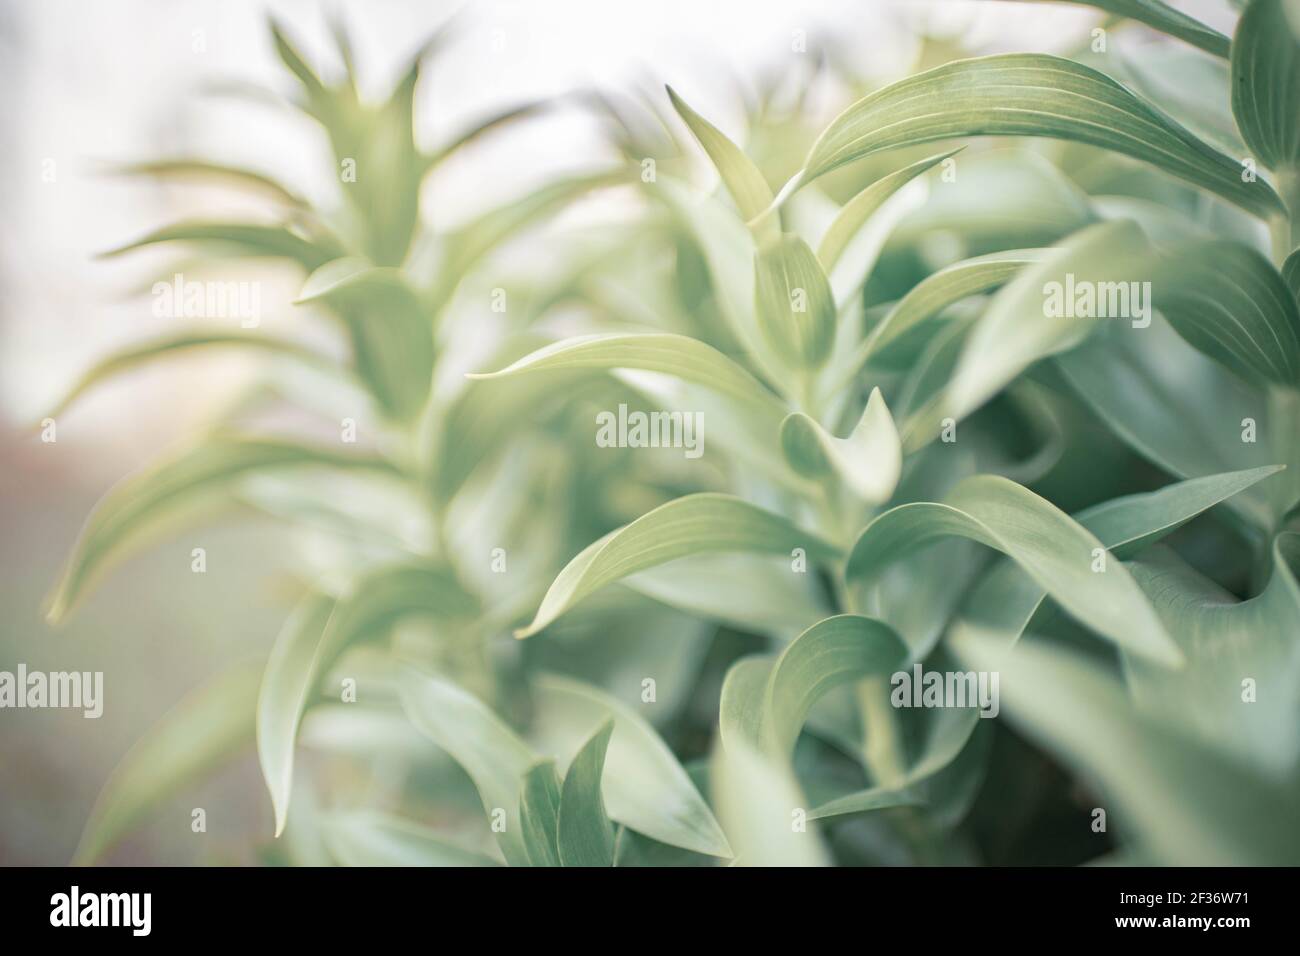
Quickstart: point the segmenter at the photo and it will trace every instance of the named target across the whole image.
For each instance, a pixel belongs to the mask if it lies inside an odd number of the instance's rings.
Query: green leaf
[[[258,703],[258,753],[275,812],[275,836],[283,831],[290,804],[295,742],[299,724],[319,680],[347,648],[364,639],[387,633],[396,621],[413,614],[438,619],[466,619],[478,612],[478,603],[447,570],[420,565],[400,564],[381,567],[362,576],[339,602],[320,595],[310,597],[284,627],[273,648],[267,666]]]
[[[612,718],[615,726],[606,757],[607,770],[601,787],[610,818],[658,841],[714,857],[731,857],[731,849],[709,808],[680,762],[651,726],[634,709],[597,688],[557,675],[543,674],[533,680],[537,718],[536,734],[549,751],[565,756],[574,754],[588,738],[592,726]]]
[[[614,727],[613,719],[605,721],[577,753],[570,765],[563,782],[558,821],[558,844],[561,863],[565,866],[600,867],[613,866],[615,837],[614,828],[607,815],[601,793],[606,753]]]
[[[112,172],[123,175],[193,178],[206,181],[223,180],[235,185],[247,187],[285,206],[303,210],[308,208],[307,201],[267,175],[251,170],[199,159],[172,159],[123,164],[113,168]]]
[[[710,776],[716,806],[729,840],[736,849],[735,866],[809,867],[829,865],[829,856],[815,827],[796,828],[797,814],[807,813],[808,803],[788,766],[783,762],[769,757],[742,737],[733,741],[730,746],[715,748]]]
[[[830,274],[849,244],[878,209],[904,186],[939,163],[962,150],[958,148],[923,159],[887,175],[867,186],[842,207],[821,239],[817,252],[817,257],[825,271]]]
[[[409,419],[420,410],[430,389],[434,361],[433,323],[429,314],[402,272],[392,267],[376,267],[364,259],[350,257],[333,260],[310,274],[295,304],[325,303],[343,317],[349,333],[358,373],[384,409],[399,419]]]
[[[1152,492],[1123,496],[1091,507],[1074,515],[1074,520],[1096,536],[1114,558],[1125,560],[1172,533],[1195,517],[1230,499],[1282,469],[1278,465],[1181,481]],[[1008,644],[1018,641],[1047,597],[1047,591],[1014,561],[1006,560],[992,566],[967,599],[964,621],[954,624],[955,629],[971,626]],[[1159,614],[1159,597],[1138,580]],[[1177,630],[1170,631],[1177,641]]]
[[[1300,302],[1300,249],[1296,249],[1286,258],[1281,269],[1281,275],[1287,287],[1295,298]]]
[[[1225,58],[1229,56],[1230,42],[1228,37],[1159,0],[1022,0],[1022,2],[1063,2],[1095,7],[1115,15],[1137,21],[1182,40],[1212,55]]]
[[[965,341],[955,369],[940,392],[906,421],[903,431],[905,451],[912,452],[937,437],[943,417],[958,421],[975,411],[1038,360],[1074,348],[1106,322],[1126,321],[1122,318],[1083,317],[1073,314],[1068,289],[1081,288],[1103,289],[1149,278],[1152,263],[1150,245],[1135,224],[1125,221],[1093,225],[1079,231],[1035,265],[1025,267],[994,298]],[[1057,290],[1061,308],[1053,310],[1049,289]]]
[[[257,703],[257,738],[259,761],[271,796],[275,817],[275,837],[283,833],[288,811],[292,784],[294,747],[299,724],[323,667],[324,636],[336,603],[331,597],[312,594],[296,608],[277,638],[264,673]]]
[[[1076,520],[1099,538],[1116,557],[1125,558],[1168,535],[1196,516],[1229,499],[1283,469],[1280,464],[1208,476],[1175,483],[1155,491],[1124,496],[1091,507],[1074,515]]]
[[[403,707],[414,726],[450,755],[469,774],[477,789],[488,817],[494,819],[503,811],[506,825],[496,835],[509,865],[527,865],[529,857],[524,841],[519,808],[521,781],[536,762],[537,756],[493,711],[475,697],[447,680],[407,668],[402,671],[399,688]]]
[[[230,669],[188,694],[133,745],[116,767],[98,796],[84,829],[72,863],[79,866],[94,863],[124,835],[147,818],[157,805],[252,744],[260,668],[251,662]]]
[[[1289,819],[1295,793],[1239,759],[1208,749],[1183,730],[1153,719],[1134,707],[1118,680],[1073,653],[1042,644],[1019,644],[1012,651],[969,636],[953,647],[971,667],[999,672],[1003,710],[1024,734],[1099,787],[1109,813],[1109,823],[1160,865],[1287,865],[1300,859],[1300,846],[1294,828],[1279,827],[1277,821]]]
[[[715,197],[707,197],[701,201],[687,189],[667,176],[660,175],[653,196],[664,203],[699,249],[707,266],[713,300],[726,325],[725,332],[743,348],[761,374],[770,382],[781,382],[794,364],[794,358],[772,348],[760,328],[755,299],[755,241],[749,231]]]
[[[666,89],[674,108],[686,123],[692,134],[703,148],[718,171],[743,220],[753,220],[773,203],[773,194],[762,174],[749,158],[728,138],[686,104],[671,87],[667,85]],[[773,219],[767,228],[769,238],[774,238],[773,232],[780,228]]]
[[[530,865],[557,867],[561,865],[558,830],[559,812],[561,800],[561,782],[553,759],[547,759],[536,764],[525,773],[521,788],[519,802],[524,845]]]
[[[154,244],[177,241],[198,243],[227,248],[239,255],[254,257],[290,259],[310,271],[337,257],[342,252],[333,240],[307,238],[285,226],[223,222],[189,221],[158,229],[130,243],[101,253],[101,257],[111,257]]]
[[[809,416],[796,412],[785,418],[781,430],[783,452],[795,471],[808,477],[819,478],[834,473],[861,499],[872,504],[881,504],[891,498],[901,473],[902,451],[899,436],[880,391],[877,387],[872,392],[860,420],[847,438],[836,438]]]
[[[982,474],[959,482],[943,503],[920,502],[902,505],[879,516],[865,529],[852,550],[845,573],[847,579],[872,578],[897,559],[943,537],[958,535],[993,548],[1012,558],[1072,616],[1120,646],[1166,666],[1178,666],[1184,658],[1135,582],[1119,560],[1106,559],[1102,544],[1095,536],[1043,498],[1004,478]],[[1105,559],[1104,572],[1092,570],[1098,557]]]
[[[1300,100],[1300,17],[1294,7],[1281,0],[1252,0],[1238,22],[1231,53],[1232,109],[1243,137],[1261,163],[1273,169],[1294,169],[1300,165],[1300,125],[1294,105]]]
[[[759,248],[755,261],[755,302],[759,327],[771,349],[801,367],[814,368],[826,362],[835,337],[836,311],[833,293],[825,273],[806,242],[794,235],[783,236]]]
[[[271,354],[293,359],[335,373],[345,373],[334,359],[294,342],[257,333],[229,332],[215,329],[207,331],[191,331],[152,338],[118,351],[101,360],[84,373],[49,413],[50,418],[59,415],[88,390],[107,379],[149,362],[169,357],[177,353],[201,348],[234,346],[265,351]]]
[[[889,625],[861,615],[843,614],[818,622],[797,637],[765,668],[740,675],[733,684],[730,671],[723,689],[720,728],[723,746],[730,746],[733,739],[742,733],[750,743],[788,758],[811,708],[821,696],[834,687],[872,675],[889,675],[908,664],[909,650]]]
[[[1300,759],[1300,734],[1295,716],[1300,713],[1300,642],[1295,629],[1300,617],[1300,590],[1296,569],[1300,567],[1300,535],[1286,532],[1273,541],[1270,580],[1259,595],[1242,602],[1186,564],[1171,551],[1160,547],[1130,565],[1131,571],[1187,657],[1189,666],[1175,677],[1125,656],[1126,677],[1140,707],[1180,726],[1201,741],[1218,746],[1224,754],[1251,758],[1257,765],[1280,777],[1292,773]],[[1253,694],[1247,698],[1246,680]]]
[[[795,526],[787,519],[725,494],[699,493],[672,500],[589,545],[560,572],[545,596],[532,623],[515,633],[522,638],[538,633],[584,598],[603,587],[629,575],[689,555],[713,552],[789,553],[795,548],[804,548],[810,558],[829,558],[836,554],[835,546]]]
[[[891,84],[848,107],[823,133],[810,152],[803,171],[783,189],[778,202],[798,188],[843,165],[884,150],[966,136],[1037,136],[1085,143],[1142,160],[1265,218],[1285,211],[1280,200],[1266,182],[1243,183],[1240,163],[1218,152],[1134,96],[1126,88],[1093,69],[1056,56],[1038,54],[1004,54],[957,61]]]
[[[228,492],[234,483],[252,472],[311,466],[393,472],[393,465],[381,458],[338,452],[331,449],[276,440],[219,436],[176,454],[140,474],[125,479],[106,494],[88,520],[49,602],[48,618],[53,624],[63,618],[76,604],[92,581],[118,558],[137,535],[156,526],[180,507],[193,506],[211,495]]]
[[[1272,422],[1264,395],[1192,348],[1158,320],[1148,329],[1110,328],[1080,348],[1056,358],[1054,363],[1074,389],[1118,437],[1167,472],[1185,478],[1236,470],[1243,466],[1262,467],[1283,459],[1272,448],[1272,432],[1286,425]],[[1268,489],[1281,479],[1275,479],[1228,500],[1228,505],[1253,525],[1270,529],[1286,508],[1269,501]],[[1256,420],[1261,440],[1253,444],[1241,441],[1246,419]]]
[[[325,843],[332,857],[343,866],[368,867],[462,867],[497,866],[497,862],[489,857],[460,847],[448,841],[438,832],[405,819],[376,811],[361,810],[331,813],[324,816],[321,825]]]
[[[781,414],[785,406],[748,372],[716,349],[691,337],[664,333],[590,335],[569,338],[540,349],[496,372],[471,374],[470,379],[487,380],[509,377],[529,372],[559,369],[602,369],[629,368],[663,373],[705,386],[773,414]]]
[[[961,261],[931,274],[911,289],[873,328],[861,347],[853,368],[858,369],[874,354],[904,333],[940,313],[948,307],[968,297],[997,289],[1016,276],[1022,268],[1042,260],[1052,253],[1048,249],[1026,249],[1000,252]]]
[[[1173,248],[1152,277],[1153,302],[1179,334],[1194,347],[1229,367],[1247,381],[1264,380],[1291,386],[1300,385],[1300,308],[1280,274],[1262,254],[1238,242],[1217,241],[1190,241]]]

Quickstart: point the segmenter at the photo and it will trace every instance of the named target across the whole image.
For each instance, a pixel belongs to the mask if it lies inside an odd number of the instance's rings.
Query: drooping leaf
[[[879,516],[862,532],[851,553],[845,574],[849,580],[877,576],[890,562],[939,538],[956,535],[979,542],[1011,557],[1071,615],[1122,647],[1166,666],[1177,666],[1183,658],[1136,583],[1118,560],[1106,560],[1105,548],[1097,538],[1050,503],[1010,480],[983,474],[963,480],[942,503],[921,502],[899,506]],[[1101,560],[1104,571],[1093,570]]]
[[[333,240],[307,238],[286,226],[225,222],[192,221],[179,223],[156,230],[130,243],[101,253],[105,257],[117,256],[133,250],[164,242],[191,242],[226,248],[243,256],[290,259],[310,271],[337,257],[342,251]]]
[[[344,650],[359,641],[388,631],[397,620],[415,614],[444,620],[467,619],[478,611],[477,602],[456,580],[449,570],[418,564],[400,564],[381,567],[362,576],[341,600],[315,595],[288,621],[271,652],[258,702],[258,753],[274,806],[276,837],[283,831],[288,811],[297,730],[319,678],[336,662]]]
[[[488,816],[491,820],[504,813],[505,825],[496,835],[507,862],[513,865],[528,865],[529,857],[523,838],[519,806],[521,781],[538,759],[537,755],[482,702],[450,681],[406,668],[400,679],[400,695],[404,709],[413,724],[461,765],[473,780]]]
[[[665,373],[708,387],[774,414],[784,411],[781,402],[748,372],[723,354],[705,343],[687,336],[663,333],[638,333],[634,334],[608,334],[572,337],[542,348],[496,372],[471,374],[470,379],[489,380],[509,377],[533,371],[560,369],[601,369],[628,368]]]
[[[177,353],[212,347],[240,347],[286,357],[338,374],[347,373],[334,359],[291,341],[257,333],[234,332],[214,329],[207,331],[193,331],[156,337],[118,351],[99,361],[82,375],[48,414],[51,418],[59,415],[82,395],[102,381],[150,362],[167,358]]]
[[[778,756],[788,756],[814,703],[831,688],[871,675],[889,675],[903,667],[910,657],[907,647],[888,625],[861,615],[847,614],[827,618],[802,633],[774,660],[763,660],[767,667],[739,677],[733,685],[730,673],[724,685],[720,724],[723,746],[729,746],[738,735]]]
[[[688,555],[716,552],[790,553],[794,548],[803,548],[811,559],[830,557],[837,553],[833,545],[803,531],[784,518],[729,495],[713,493],[698,493],[673,500],[589,545],[561,571],[546,594],[531,624],[516,633],[520,638],[536,634],[585,597],[604,586],[636,572]]]
[[[286,623],[274,645],[263,676],[257,704],[257,738],[259,761],[270,792],[275,816],[275,833],[277,837],[283,832],[288,813],[293,774],[293,757],[297,731],[311,693],[322,668],[323,637],[335,605],[333,598],[322,595],[311,595],[297,608]]]
[[[1168,173],[1214,193],[1264,218],[1284,211],[1280,199],[1264,181],[1242,182],[1240,163],[1210,147],[1138,99],[1120,84],[1089,67],[1055,56],[1040,54],[1002,54],[953,62],[900,81],[871,94],[846,109],[823,133],[810,152],[803,171],[782,190],[778,202],[792,191],[845,164],[883,150],[966,136],[1038,136],[1082,142],[1151,163]]]
[[[614,729],[614,721],[608,718],[578,752],[570,764],[563,782],[558,821],[558,842],[560,859],[563,866],[606,867],[614,864],[614,827],[606,813],[601,791],[607,749]]]
[[[1124,560],[1142,551],[1201,514],[1239,494],[1281,469],[1275,466],[1208,476],[1175,483],[1153,492],[1124,496],[1090,507],[1072,517],[1098,539],[1115,559]],[[954,625],[958,630],[972,625],[985,635],[1011,644],[1020,638],[1047,597],[1047,591],[1012,560],[1001,561],[988,571],[966,600],[965,620]],[[1138,582],[1159,613],[1159,597],[1138,578]],[[1171,629],[1170,634],[1177,639],[1177,632]]]
[[[72,609],[93,579],[116,559],[139,533],[158,524],[175,509],[196,504],[207,497],[229,491],[234,482],[248,474],[268,470],[311,466],[393,472],[393,466],[385,459],[278,440],[220,436],[183,451],[115,486],[100,502],[86,524],[49,603],[48,620],[56,623]]]
[[[253,743],[255,706],[261,669],[252,662],[235,666],[187,695],[141,738],[120,761],[101,791],[84,829],[72,864],[89,865],[97,860],[130,830],[141,823],[158,804]]]

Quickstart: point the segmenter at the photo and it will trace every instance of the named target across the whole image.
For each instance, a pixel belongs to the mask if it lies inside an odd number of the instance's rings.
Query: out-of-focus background
[[[459,12],[462,28],[417,92],[417,137],[430,143],[499,108],[531,99],[554,98],[561,105],[542,122],[523,123],[462,153],[426,185],[425,213],[452,223],[567,168],[590,167],[592,155],[606,148],[573,93],[596,86],[605,90],[673,83],[694,106],[728,130],[740,127],[744,92],[759,72],[791,68],[791,37],[803,30],[809,47],[850,60],[859,74],[885,81],[911,67],[919,31],[942,34],[976,52],[1061,49],[1098,15],[1076,7],[955,0],[948,2],[701,0],[482,0],[465,4],[404,0],[353,3],[129,0],[10,0],[0,7],[0,283],[0,669],[104,671],[107,696],[102,719],[57,709],[0,711],[0,864],[60,864],[69,860],[96,794],[114,765],[144,730],[205,676],[240,656],[264,657],[287,609],[277,578],[287,546],[266,518],[233,518],[158,544],[117,571],[66,626],[53,631],[43,621],[42,602],[92,505],[105,490],[232,400],[249,373],[244,358],[183,358],[127,375],[96,390],[57,420],[57,442],[42,443],[34,426],[98,354],[183,321],[153,316],[148,291],[159,258],[98,259],[96,255],[182,217],[229,212],[230,194],[112,175],[113,164],[163,157],[201,157],[256,168],[313,198],[329,186],[337,172],[319,166],[321,131],[281,108],[232,93],[240,83],[285,88],[265,22],[276,15],[316,62],[329,64],[328,17],[340,15],[354,37],[363,93],[385,94],[399,66],[436,25]],[[201,847],[248,846],[239,834],[266,831],[271,811],[252,759],[194,792],[193,806],[222,806],[208,821],[209,832],[231,840],[185,841],[189,807],[170,807],[112,854],[118,863],[247,862],[201,856]],[[294,283],[263,283],[264,325],[292,324]],[[1208,2],[1187,8],[1216,27],[1227,23],[1227,4]],[[191,549],[206,548],[207,574],[191,574]]]

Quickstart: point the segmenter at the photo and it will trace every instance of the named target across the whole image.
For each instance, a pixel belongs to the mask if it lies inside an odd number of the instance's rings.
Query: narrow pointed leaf
[[[719,351],[704,343],[687,336],[663,333],[584,335],[566,339],[533,352],[500,371],[470,375],[472,379],[490,380],[550,369],[600,369],[629,368],[669,374],[702,385],[774,413],[783,409],[780,401],[748,372]]]
[[[588,595],[624,577],[687,555],[715,552],[789,553],[795,548],[804,548],[810,558],[827,558],[837,553],[834,546],[792,524],[789,520],[726,494],[700,493],[673,500],[588,546],[560,572],[545,596],[532,623],[516,633],[523,638],[539,632]]]
[[[534,765],[524,776],[519,799],[521,823],[525,848],[531,866],[557,867],[561,865],[558,843],[558,825],[561,796],[561,782],[553,759],[547,759]]]
[[[538,759],[532,749],[489,708],[474,696],[445,679],[406,669],[402,674],[399,687],[403,707],[414,726],[455,759],[473,780],[489,820],[504,813],[505,829],[495,833],[508,863],[525,866],[529,860],[523,837],[519,807],[521,780]]]
[[[48,618],[56,623],[73,608],[93,579],[117,559],[138,534],[157,525],[173,509],[195,504],[213,494],[228,493],[236,481],[253,472],[312,466],[392,472],[394,467],[382,458],[337,452],[333,449],[267,439],[220,437],[184,451],[143,472],[120,482],[102,499],[87,522],[49,604]]]
[[[563,781],[558,822],[558,843],[561,862],[563,866],[606,867],[614,864],[614,827],[606,813],[601,791],[607,749],[615,726],[612,720],[606,720],[578,752],[570,765]]]
[[[1007,479],[984,475],[962,480],[943,504],[925,502],[903,505],[876,518],[861,535],[853,548],[845,574],[848,579],[873,577],[898,558],[940,538],[955,535],[976,541],[1010,556],[1071,615],[1122,647],[1166,666],[1178,666],[1184,657],[1166,632],[1147,599],[1119,560],[1106,556],[1098,538],[1047,501]],[[1093,571],[1099,558],[1105,560],[1104,571]]]
[[[546,674],[534,679],[538,725],[536,731],[547,748],[567,759],[590,737],[591,728],[612,717],[615,725],[608,749],[602,787],[603,799],[612,819],[658,841],[710,856],[729,857],[732,852],[712,812],[690,777],[661,737],[635,709],[597,688],[557,675]]]
[[[1131,19],[1182,40],[1214,56],[1228,58],[1231,43],[1228,37],[1165,3],[1161,0],[1021,0],[1028,2],[1070,3],[1098,8],[1114,15]]]
[[[687,105],[669,85],[667,91],[674,108],[686,123],[692,134],[703,148],[718,171],[743,220],[752,220],[772,204],[773,194],[762,174],[742,150],[716,128]]]
[[[1037,136],[1081,142],[1135,158],[1218,195],[1259,216],[1268,217],[1284,211],[1279,198],[1264,181],[1242,182],[1240,162],[1220,153],[1134,96],[1130,91],[1100,72],[1059,57],[1041,54],[1003,54],[953,62],[900,81],[870,95],[849,107],[831,124],[814,145],[801,174],[778,197],[854,160],[885,150],[965,136]]]

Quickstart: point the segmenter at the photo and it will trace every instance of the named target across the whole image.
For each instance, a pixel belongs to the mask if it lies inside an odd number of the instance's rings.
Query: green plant
[[[275,644],[264,674],[240,669],[193,701],[127,758],[88,828],[81,858],[93,859],[164,791],[256,732],[277,819],[338,862],[629,864],[1038,861],[1028,807],[1051,803],[1064,815],[1050,862],[1296,863],[1300,837],[1289,810],[1300,791],[1300,536],[1300,234],[1299,40],[1282,0],[1253,0],[1230,40],[1160,3],[1096,2],[1200,48],[1163,51],[1180,96],[1147,83],[1140,64],[1103,56],[998,55],[947,62],[859,97],[814,137],[802,94],[766,86],[751,116],[751,156],[669,89],[667,101],[720,175],[723,190],[702,200],[681,178],[689,151],[662,102],[595,101],[630,169],[553,185],[444,239],[434,268],[412,252],[414,198],[432,159],[414,150],[409,122],[416,69],[382,108],[361,108],[349,86],[326,87],[277,33],[277,43],[340,158],[362,154],[402,189],[350,194],[341,220],[301,208],[274,230],[188,225],[145,240],[216,240],[311,269],[301,300],[318,303],[347,329],[354,374],[385,416],[385,441],[365,457],[280,441],[219,436],[113,493],[95,514],[54,603],[63,612],[99,565],[160,508],[269,468],[325,467],[396,487],[391,509],[419,516],[428,533],[413,546],[366,542],[342,588],[313,586]],[[441,390],[436,331],[487,249],[571,197],[618,182],[644,199],[637,221],[609,225],[514,302],[499,363]],[[388,753],[421,770],[383,807],[316,813],[292,767],[303,713],[326,727],[314,740]],[[649,403],[708,421],[709,456],[605,451],[591,442],[592,414]],[[929,673],[989,681],[984,707],[912,706],[900,687]],[[303,520],[321,505],[296,482],[249,499]],[[577,310],[590,333],[549,342],[536,333],[562,306]],[[930,153],[932,142],[988,137],[1031,137],[1039,151],[984,144]],[[296,346],[247,335],[238,342],[330,366]],[[464,771],[435,760],[397,729],[409,722]],[[351,675],[366,689],[355,705],[320,702]],[[172,340],[106,363],[90,379],[178,346]],[[330,795],[332,808],[362,805],[355,792]],[[357,525],[347,504],[334,506],[336,523]]]

